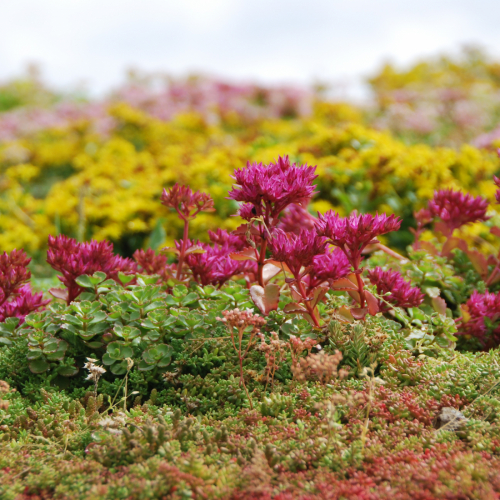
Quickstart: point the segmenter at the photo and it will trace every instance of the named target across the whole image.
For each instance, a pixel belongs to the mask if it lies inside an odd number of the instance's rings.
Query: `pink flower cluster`
[[[401,224],[401,219],[393,215],[388,216],[385,214],[372,216],[371,214],[358,214],[355,212],[347,217],[340,217],[339,214],[330,210],[324,215],[320,214],[316,226],[319,235],[327,237],[330,243],[342,249],[345,253],[349,261],[356,269],[359,264],[361,253],[369,244],[378,243],[376,237],[399,229]]]
[[[203,285],[221,285],[236,275],[256,272],[256,263],[250,260],[242,261],[233,260],[229,257],[231,253],[242,250],[246,245],[244,241],[241,237],[229,234],[225,231],[220,229],[215,233],[210,231],[210,237],[213,243],[212,245],[204,243],[186,240],[185,248],[188,250],[196,245],[200,248],[201,252],[186,253],[184,261],[191,271],[194,279]],[[179,251],[184,245],[183,240],[177,240],[175,245]]]
[[[31,260],[25,253],[24,250],[18,250],[14,249],[9,255],[5,251],[0,257],[0,322],[4,322],[7,317],[17,317],[23,322],[25,316],[30,313],[46,305],[49,301],[43,299],[43,293],[32,294],[30,285],[26,284],[32,275],[27,267]]]
[[[474,197],[470,194],[466,194],[450,189],[437,191],[434,195],[433,199],[429,201],[428,208],[430,214],[434,217],[439,217],[450,233],[454,230],[466,224],[475,222],[488,220],[490,218],[486,214],[488,207],[488,201],[480,196]]]
[[[3,303],[0,307],[0,322],[4,322],[8,317],[16,317],[20,319],[20,324],[24,323],[24,318],[29,314],[43,307],[48,304],[51,300],[44,300],[42,292],[33,294],[30,284],[27,284],[19,288],[14,297],[11,301]]]
[[[161,198],[161,203],[166,206],[175,209],[181,219],[186,220],[193,219],[201,211],[211,212],[214,211],[214,203],[211,197],[207,194],[199,191],[193,192],[190,187],[176,183],[172,188],[168,190],[164,189]]]
[[[311,230],[315,229],[316,217],[310,214],[307,209],[292,202],[286,209],[283,216],[281,217],[277,227],[288,233],[299,233],[301,229]]]
[[[266,223],[274,226],[280,213],[290,204],[307,204],[315,192],[312,183],[316,178],[315,171],[316,167],[312,167],[305,165],[299,166],[290,163],[289,156],[278,158],[277,162],[266,165],[259,163],[247,164],[246,168],[235,170],[235,177],[236,184],[229,193],[228,198],[244,203],[237,214],[248,221],[255,217],[264,216]]]
[[[312,267],[308,276],[309,282],[308,281],[309,290],[327,281],[329,282],[333,282],[347,276],[351,271],[351,266],[344,253],[340,248],[336,247],[330,252],[315,256],[313,260]]]
[[[190,112],[199,112],[207,122],[215,124],[237,115],[246,123],[268,118],[280,118],[290,116],[306,116],[312,113],[312,93],[304,89],[289,87],[267,87],[245,84],[235,84],[205,77],[172,80],[170,76],[145,75],[138,81],[130,82],[117,89],[110,97],[97,102],[83,103],[68,100],[57,104],[50,108],[36,107],[18,108],[0,115],[0,141],[10,141],[48,129],[81,125],[82,122],[89,122],[92,131],[106,137],[118,122],[109,112],[109,108],[116,103],[125,103],[163,121],[170,121],[177,115]]]
[[[54,269],[63,275],[57,278],[67,287],[67,304],[71,303],[83,290],[74,280],[84,274],[91,275],[98,271],[104,272],[108,278],[118,281],[118,273],[132,274],[137,271],[136,264],[130,259],[121,257],[113,253],[113,244],[104,240],[100,242],[93,240],[88,243],[80,243],[75,240],[63,235],[57,237],[49,236],[47,256],[47,261]]]
[[[153,249],[144,250],[140,249],[133,254],[133,257],[139,267],[139,272],[149,275],[159,275],[162,280],[166,281],[175,274],[176,268],[175,264],[168,264],[168,258],[164,255],[157,255]]]
[[[301,230],[299,234],[287,233],[280,229],[275,229],[271,237],[268,242],[269,248],[275,260],[286,263],[286,264],[296,279],[300,278],[300,271],[302,267],[306,268],[305,274],[310,271],[307,268],[313,264],[313,259],[318,255],[323,254],[326,250],[326,241],[324,237],[319,237],[315,231]]]
[[[485,293],[481,293],[474,291],[466,304],[464,317],[467,317],[465,321],[463,319],[458,335],[469,335],[478,339],[482,346],[486,349],[498,346],[500,343],[500,292],[496,293],[491,293],[487,291]],[[491,324],[489,327],[485,319]]]
[[[377,292],[381,295],[390,294],[383,299],[395,306],[404,308],[417,307],[423,302],[425,296],[418,287],[413,287],[409,281],[406,281],[400,273],[396,271],[384,271],[381,267],[377,267],[368,271],[368,278],[372,284],[376,286]],[[387,311],[391,308],[379,299],[379,310],[383,312]]]

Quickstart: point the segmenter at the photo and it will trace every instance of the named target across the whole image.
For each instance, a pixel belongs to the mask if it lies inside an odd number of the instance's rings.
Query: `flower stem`
[[[177,267],[176,279],[180,281],[182,274],[182,268],[185,255],[187,241],[188,237],[189,229],[189,219],[185,218],[184,223],[183,240],[178,262]]]
[[[314,309],[311,305],[309,300],[307,300],[307,295],[303,284],[301,279],[297,279],[297,283],[299,288],[299,290],[303,298],[303,302],[316,327],[320,327],[319,321],[314,313]]]
[[[359,256],[352,260],[354,261],[353,266],[355,273],[358,287],[358,291],[360,298],[360,308],[363,308],[365,303],[364,283],[359,272]]]
[[[257,263],[258,265],[258,282],[260,286],[264,287],[265,285],[263,277],[263,271],[264,263],[266,256],[267,243],[267,239],[263,239],[262,245],[261,246],[259,258]]]

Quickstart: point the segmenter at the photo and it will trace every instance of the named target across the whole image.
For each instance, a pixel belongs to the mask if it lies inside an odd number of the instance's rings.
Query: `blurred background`
[[[23,247],[43,263],[48,235],[63,233],[84,242],[92,238],[111,240],[122,255],[131,255],[138,248],[159,248],[180,236],[181,224],[159,201],[162,189],[179,182],[210,193],[218,212],[197,218],[191,237],[206,239],[206,229],[236,227],[236,205],[226,199],[233,171],[251,161],[271,162],[280,155],[289,155],[294,162],[318,165],[318,194],[310,206],[311,213],[334,208],[344,215],[353,211],[397,213],[405,218],[403,228],[389,243],[402,250],[412,239],[413,212],[423,207],[435,190],[446,187],[467,190],[494,200],[494,186],[490,179],[500,169],[495,150],[500,144],[500,4],[478,0],[401,2],[397,0],[305,1],[287,0],[185,0],[178,2],[163,0],[8,0],[3,3],[0,19],[0,251]],[[468,227],[469,238],[479,237],[487,229]]]
[[[290,83],[308,85],[314,82],[330,83],[340,97],[366,98],[368,91],[363,79],[373,74],[385,60],[404,66],[423,58],[442,53],[455,54],[462,45],[480,46],[495,57],[500,52],[500,3],[483,0],[422,0],[418,2],[404,2],[397,0],[314,0],[307,2],[295,0],[185,0],[178,2],[167,0],[15,0],[5,0],[0,18],[0,78],[4,80],[22,74],[28,64],[38,64],[47,83],[59,89],[81,88],[92,94],[101,94],[122,83],[126,69],[135,68],[145,72],[161,72],[179,76],[195,73],[204,73],[227,79],[260,83]]]

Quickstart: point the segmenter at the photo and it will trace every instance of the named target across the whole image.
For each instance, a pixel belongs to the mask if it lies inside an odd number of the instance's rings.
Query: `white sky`
[[[40,65],[45,80],[62,88],[73,87],[83,82],[89,91],[101,93],[122,82],[126,68],[134,67],[148,71],[163,71],[179,76],[192,72],[202,72],[231,79],[275,83],[310,83],[315,80],[343,82],[351,88],[360,77],[373,72],[385,60],[401,63],[411,63],[418,57],[445,51],[453,52],[466,43],[480,44],[495,56],[500,57],[500,2],[493,0],[172,0],[2,0],[0,10],[0,80],[21,74],[28,63],[35,62]]]

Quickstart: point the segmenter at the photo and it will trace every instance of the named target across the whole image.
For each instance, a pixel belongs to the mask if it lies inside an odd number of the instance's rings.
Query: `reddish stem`
[[[179,280],[181,279],[183,262],[184,260],[189,229],[189,219],[185,218],[184,219],[184,223],[183,240],[180,253],[177,268],[176,279]]]
[[[492,272],[491,274],[485,283],[488,288],[491,284],[494,278],[498,272],[500,264],[500,261],[495,267]]]
[[[266,256],[267,243],[267,239],[263,239],[262,245],[261,246],[259,258],[257,263],[258,267],[258,282],[260,286],[264,287],[265,285],[263,277],[263,269]]]
[[[353,266],[355,273],[358,286],[358,291],[360,298],[360,308],[363,308],[365,303],[364,283],[359,272],[359,256],[355,256],[357,257],[353,260]]]
[[[309,300],[307,300],[307,295],[305,291],[304,286],[301,280],[302,279],[297,279],[299,290],[304,300],[303,302],[307,309],[309,314],[311,317],[316,327],[320,327],[320,326],[319,322],[314,313],[314,309],[311,305]]]
[[[388,255],[397,259],[398,260],[405,260],[405,257],[404,257],[398,253],[384,245],[378,242],[375,246],[380,250],[381,250]]]

